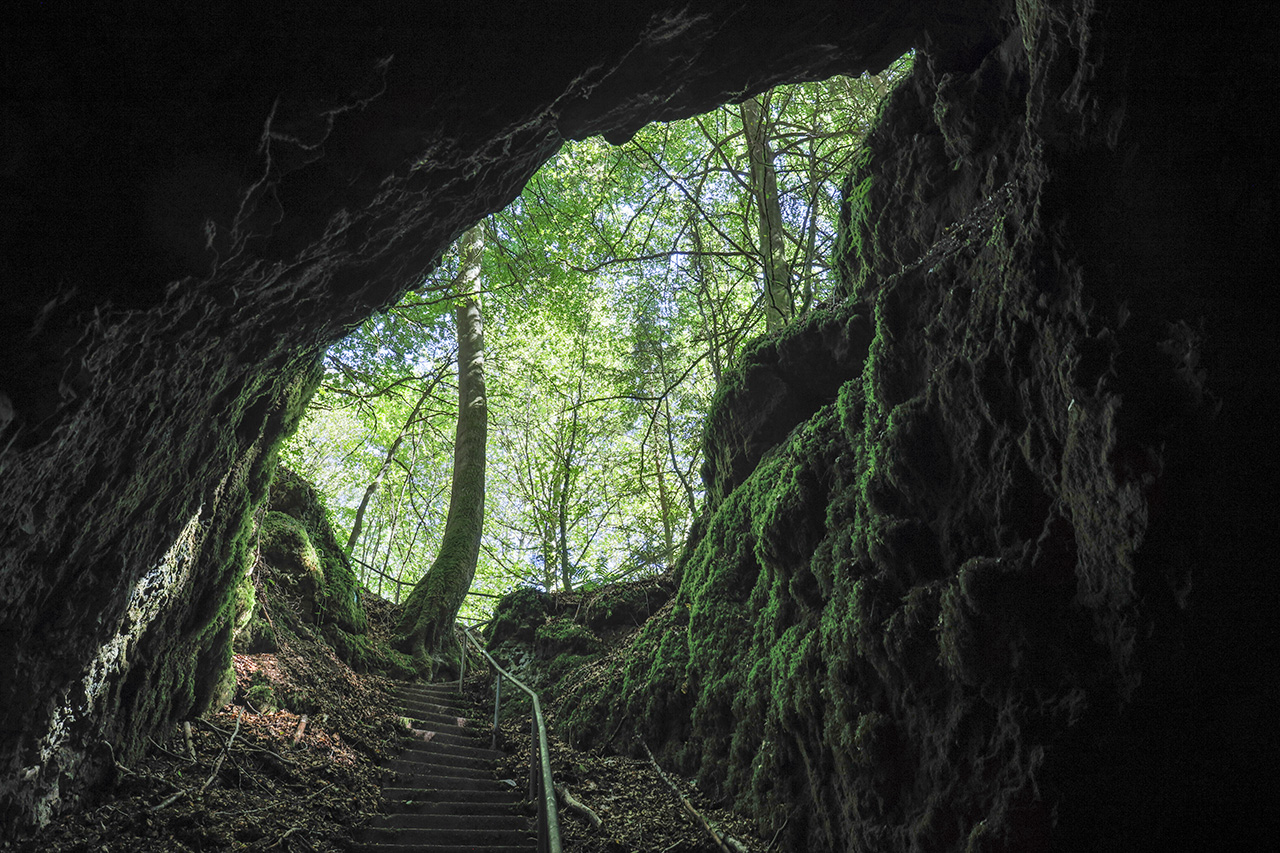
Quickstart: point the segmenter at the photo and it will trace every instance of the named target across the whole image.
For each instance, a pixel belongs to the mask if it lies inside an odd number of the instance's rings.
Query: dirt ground
[[[204,853],[208,851],[279,851],[283,853],[322,853],[351,850],[354,833],[379,811],[380,764],[396,754],[405,742],[405,730],[388,695],[394,682],[378,676],[356,673],[338,659],[313,627],[297,624],[280,633],[278,653],[236,656],[237,692],[235,702],[190,724],[190,751],[182,725],[153,741],[149,756],[131,766],[118,766],[116,784],[94,808],[59,818],[33,838],[0,844],[0,850],[60,853]],[[765,843],[754,839],[747,824],[726,810],[714,808],[685,783],[674,780],[693,807],[734,840],[724,849],[684,809],[647,760],[577,751],[553,737],[551,743],[554,779],[602,819],[598,829],[577,811],[560,806],[564,849],[572,853],[693,853],[697,851],[765,851]],[[498,744],[510,754],[498,771],[526,791],[530,736],[528,718],[501,725]],[[492,678],[485,672],[475,672],[467,678],[464,700],[480,727],[487,729],[492,718]],[[366,597],[373,632],[388,631],[396,608],[370,595]],[[266,680],[284,706],[279,711],[255,707],[248,692]]]
[[[340,851],[348,849],[351,833],[379,809],[379,762],[397,751],[403,735],[385,692],[389,682],[376,676],[357,674],[340,661],[310,626],[295,626],[297,633],[281,631],[277,654],[236,655],[237,701],[190,724],[190,749],[182,725],[153,741],[149,756],[133,766],[117,765],[117,785],[91,810],[61,817],[34,837],[3,846],[8,849],[30,851],[133,853],[199,851]],[[255,708],[246,695],[253,681],[261,682],[264,675],[287,707],[271,711]]]
[[[553,735],[548,738],[553,777],[577,801],[595,813],[601,822],[598,828],[586,815],[560,801],[559,819],[565,851],[576,853],[719,853],[726,850],[735,853],[762,853],[770,848],[755,836],[752,824],[743,817],[706,799],[696,788],[668,774],[669,786],[648,760],[576,750]],[[501,773],[527,785],[531,734],[528,722],[510,722],[500,726],[499,746],[509,753]],[[717,846],[704,822],[720,836],[725,847]],[[698,818],[684,809],[676,792],[696,811]]]

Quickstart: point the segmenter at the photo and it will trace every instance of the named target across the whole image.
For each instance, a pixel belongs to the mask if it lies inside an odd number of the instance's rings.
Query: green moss
[[[232,645],[236,633],[256,635],[257,641],[270,633],[256,606],[252,580],[246,576],[257,549],[257,520],[262,513],[280,445],[293,431],[321,375],[319,361],[308,361],[244,389],[241,397],[224,402],[223,409],[239,419],[239,428],[221,435],[225,444],[205,454],[223,461],[225,476],[191,533],[188,547],[180,543],[171,555],[175,567],[194,559],[197,565],[186,570],[202,579],[200,596],[172,609],[164,622],[154,623],[135,652],[140,660],[155,659],[155,666],[133,666],[121,687],[121,711],[117,718],[122,758],[136,754],[135,732],[155,731],[172,720],[191,718],[226,702],[233,684]]]
[[[281,705],[270,681],[260,671],[253,673],[245,695],[246,701],[261,713],[270,713],[280,709]]]
[[[546,622],[537,628],[534,637],[534,648],[536,656],[543,659],[549,659],[567,652],[577,654],[589,654],[600,651],[602,644],[600,640],[587,626],[578,623],[567,617],[560,617]]]
[[[273,653],[278,651],[278,642],[274,628],[264,615],[262,607],[256,607],[244,629],[235,638],[235,652],[245,654]]]
[[[260,529],[260,548],[264,557],[269,560],[278,568],[284,569],[295,575],[311,579],[318,589],[323,583],[324,576],[320,558],[303,523],[295,518],[282,512],[272,511],[266,514]]]
[[[805,764],[818,759],[796,750],[800,738],[822,739],[814,720],[829,720],[835,733],[846,725],[851,746],[861,706],[824,686],[863,670],[862,658],[848,649],[850,621],[833,601],[852,601],[850,572],[863,549],[847,537],[848,526],[860,514],[858,446],[865,432],[863,382],[855,377],[840,385],[834,403],[819,408],[761,457],[753,471],[712,506],[699,536],[683,556],[677,606],[647,623],[611,687],[581,690],[566,726],[575,738],[616,728],[624,715],[637,722],[649,743],[667,744],[666,759],[685,772],[696,773],[700,785],[714,796],[732,795],[776,829],[786,821],[789,810],[781,804],[800,796],[811,773],[816,784],[835,768]],[[831,650],[839,641],[842,657],[832,672]],[[843,535],[832,535],[833,515],[842,525]],[[735,392],[732,387],[721,395],[727,402]]]
[[[417,673],[411,656],[379,643],[377,650],[383,660],[378,670],[392,677],[400,679],[409,680],[416,678]]]
[[[532,641],[537,628],[552,610],[552,596],[532,587],[521,587],[504,596],[495,608],[492,621],[486,630],[488,647],[491,651],[508,640]]]
[[[842,185],[842,198],[835,256],[841,276],[841,289],[844,295],[856,297],[862,291],[873,266],[872,254],[874,241],[867,238],[874,233],[875,220],[872,199],[875,180],[871,165],[872,155],[870,149],[864,149],[853,164],[853,169]]]
[[[244,573],[235,589],[233,638],[238,638],[251,622],[257,609],[257,601],[256,592],[251,573]]]
[[[581,619],[593,630],[598,631],[617,626],[639,626],[669,600],[672,590],[670,584],[661,580],[655,581],[648,580],[640,582],[609,584],[591,592],[585,597]]]
[[[355,573],[333,530],[330,513],[318,491],[301,476],[281,466],[272,485],[271,496],[271,509],[294,518],[308,536],[322,577],[316,600],[316,619],[321,624],[331,623],[352,634],[364,634],[367,630],[367,619],[359,599],[359,584]]]

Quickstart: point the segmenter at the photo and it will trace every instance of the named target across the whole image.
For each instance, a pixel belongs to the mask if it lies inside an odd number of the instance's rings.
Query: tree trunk
[[[764,273],[764,300],[767,331],[773,331],[789,320],[794,312],[791,272],[787,259],[774,156],[769,143],[763,108],[759,98],[752,98],[741,104],[743,130],[748,149],[752,192],[759,211],[759,247]]]
[[[566,593],[573,590],[573,572],[571,566],[567,537],[568,525],[568,506],[572,492],[573,468],[578,451],[577,442],[579,435],[579,410],[583,397],[583,379],[586,368],[586,345],[583,341],[576,391],[573,401],[572,415],[567,444],[563,455],[559,494],[557,498],[559,564],[562,589]]]
[[[380,467],[366,488],[355,516],[346,548],[347,555],[353,555],[355,546],[363,529],[363,522],[368,506],[372,499],[410,429],[416,425],[419,413],[434,389],[439,379],[438,372],[424,388],[417,402],[384,457]]]
[[[477,294],[483,245],[482,226],[476,225],[461,240],[462,265],[455,281],[455,293],[467,294],[457,310],[459,406],[450,505],[440,549],[432,566],[409,594],[394,645],[413,657],[418,668],[433,675],[438,657],[455,645],[452,628],[475,575],[484,517],[487,404],[484,375],[483,323]]]
[[[675,534],[673,522],[674,511],[663,473],[663,462],[661,452],[655,446],[655,472],[664,538],[664,554],[663,559],[664,567],[670,567],[673,563],[675,551]]]

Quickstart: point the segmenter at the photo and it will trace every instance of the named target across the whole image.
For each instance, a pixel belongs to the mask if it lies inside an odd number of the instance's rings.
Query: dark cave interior
[[[650,643],[607,683],[585,688],[571,728],[584,742],[631,714],[674,765],[740,805],[771,834],[785,821],[791,850],[1211,850],[1275,827],[1277,588],[1266,540],[1276,514],[1277,449],[1265,415],[1273,398],[1280,157],[1260,115],[1276,99],[1278,12],[1262,3],[1212,13],[1201,5],[1040,0],[1012,3],[799,0],[784,7],[725,0],[626,3],[602,17],[595,3],[349,4],[316,1],[238,15],[207,3],[11,13],[2,38],[0,392],[0,838],[91,799],[109,755],[138,755],[151,733],[202,710],[229,664],[229,606],[281,443],[311,394],[324,348],[415,283],[464,229],[509,201],[564,138],[624,139],[647,122],[691,115],[787,81],[875,70],[914,47],[917,67],[885,108],[845,192],[842,302],[754,348],[722,391],[706,436],[708,504],[682,560],[676,605],[653,618]]]

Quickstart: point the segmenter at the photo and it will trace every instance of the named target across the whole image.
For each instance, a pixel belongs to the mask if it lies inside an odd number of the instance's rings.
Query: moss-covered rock
[[[511,640],[532,642],[536,631],[554,608],[554,601],[551,595],[532,587],[521,587],[504,596],[495,608],[492,620],[486,630],[487,642],[491,649]]]
[[[892,95],[848,181],[838,262],[844,276],[839,304],[750,346],[719,388],[705,428],[705,512],[678,565],[679,591],[622,652],[569,688],[568,734],[594,745],[632,728],[713,796],[732,798],[786,849],[963,850],[1071,849],[1098,845],[1090,815],[1105,813],[1115,848],[1184,846],[1184,837],[1147,835],[1138,814],[1163,814],[1149,797],[1179,799],[1179,751],[1162,734],[1171,725],[1194,741],[1191,708],[1216,701],[1177,677],[1177,638],[1190,629],[1169,580],[1192,548],[1186,530],[1205,528],[1191,511],[1175,522],[1162,509],[1172,489],[1195,505],[1197,460],[1161,437],[1196,434],[1213,408],[1189,363],[1196,339],[1162,290],[1135,291],[1113,271],[1134,261],[1092,226],[1098,216],[1127,231],[1123,197],[1088,170],[1113,158],[1115,126],[1096,125],[1112,88],[1078,100],[1085,53],[1059,51],[1099,22],[1052,4],[1019,4],[1019,23],[970,53],[921,56],[910,79]],[[1103,211],[1063,185],[1064,169],[1114,206]],[[1144,326],[1113,298],[1122,290],[1153,314]],[[1165,710],[1161,696],[1176,696],[1181,723]],[[1068,238],[1086,231],[1100,241],[1089,247]],[[1144,146],[1160,138],[1152,120]]]
[[[574,621],[570,618],[561,617],[546,621],[536,629],[533,646],[536,656],[541,659],[552,659],[564,654],[588,655],[601,649],[601,639],[587,626]]]
[[[317,618],[321,623],[333,623],[350,634],[363,634],[367,629],[367,620],[360,602],[359,584],[354,570],[333,529],[328,509],[316,488],[295,472],[283,466],[276,473],[271,492],[271,510],[294,518],[305,532],[316,559],[322,580],[316,604]]]
[[[235,638],[235,652],[245,654],[273,653],[278,651],[279,645],[275,629],[266,615],[262,606],[256,604],[253,612],[248,622],[242,630]]]
[[[489,651],[508,668],[553,702],[572,692],[580,681],[582,667],[598,659],[630,634],[650,631],[649,618],[669,603],[674,587],[673,578],[668,574],[633,581],[596,585],[571,592],[546,593],[529,587],[515,590],[499,602],[487,634]]]
[[[272,580],[285,584],[303,619],[313,623],[318,620],[325,582],[325,577],[318,554],[302,522],[282,512],[271,511],[266,514],[260,529],[260,549],[263,557],[274,569]]]
[[[269,678],[259,670],[252,674],[244,696],[245,700],[260,713],[272,713],[282,707],[275,690]]]

